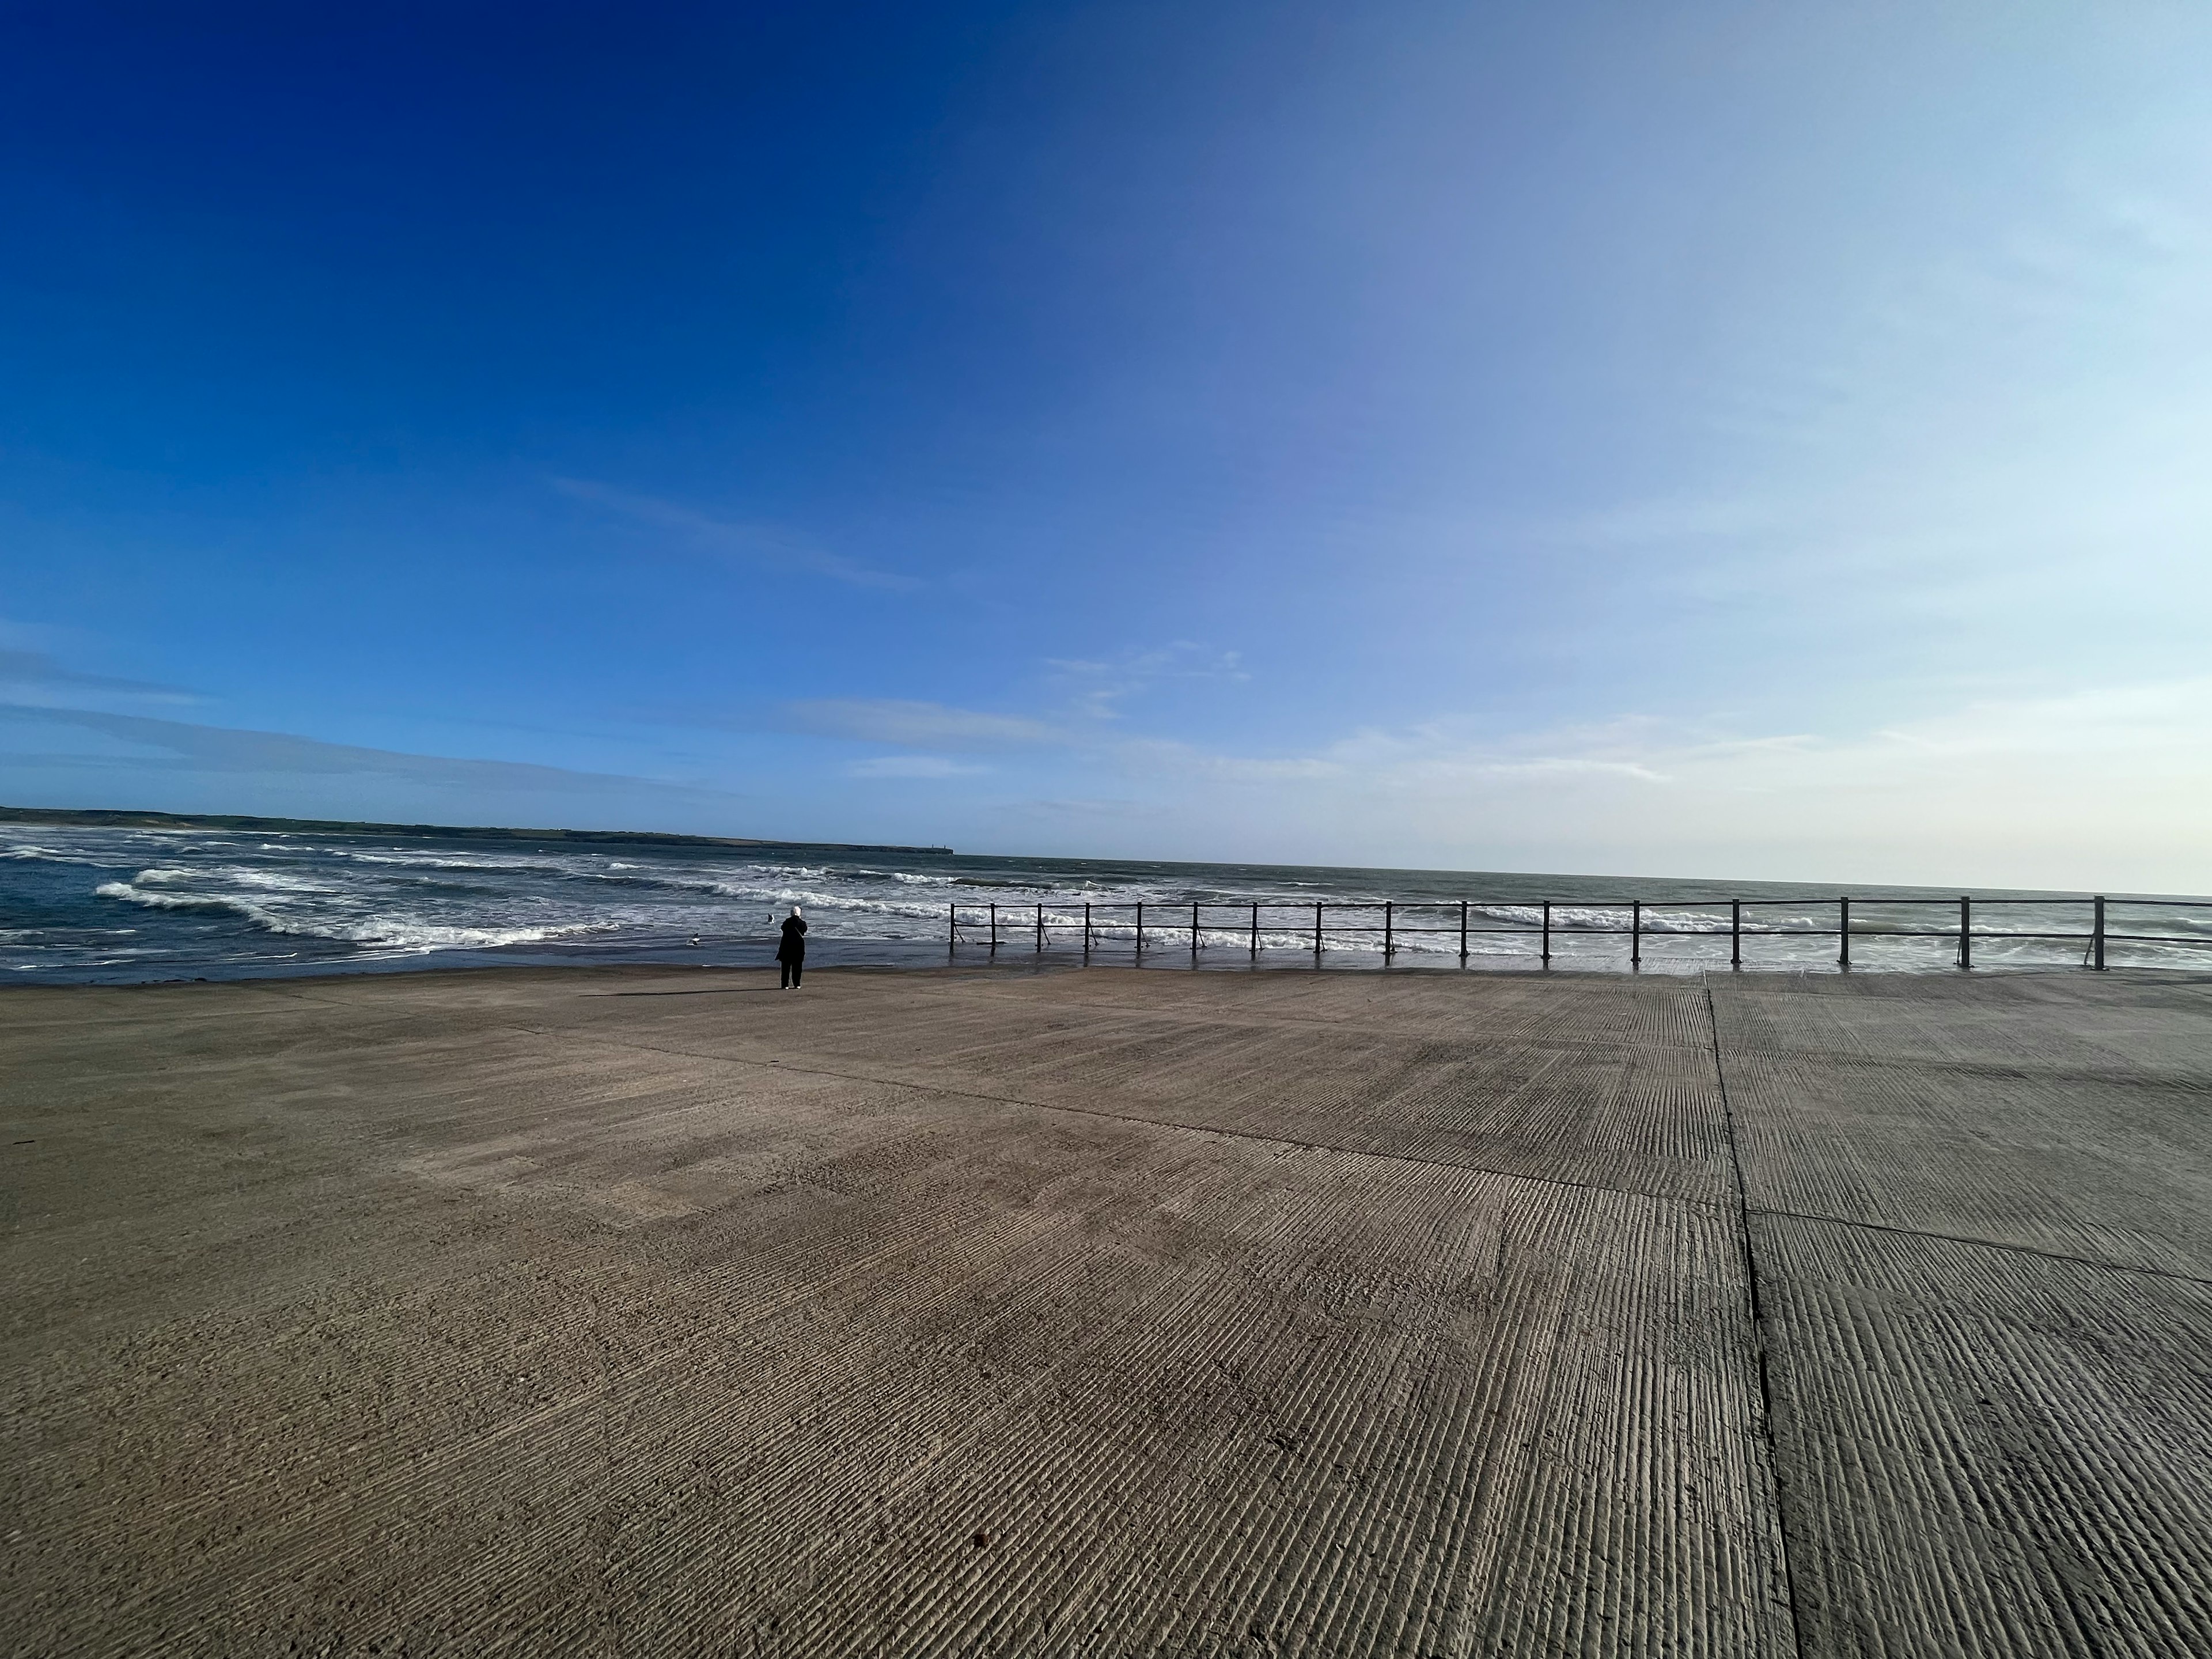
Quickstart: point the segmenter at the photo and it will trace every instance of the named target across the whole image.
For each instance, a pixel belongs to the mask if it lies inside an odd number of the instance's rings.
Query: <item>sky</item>
[[[999,853],[2205,893],[2212,875],[2212,10],[2197,3],[1147,4],[140,5],[0,4],[0,802],[938,844]]]

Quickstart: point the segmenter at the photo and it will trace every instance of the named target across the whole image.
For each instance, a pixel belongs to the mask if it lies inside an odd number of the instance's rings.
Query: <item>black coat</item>
[[[776,960],[781,963],[794,963],[803,961],[805,948],[804,937],[807,924],[802,917],[793,916],[786,919],[781,924],[781,939],[776,954]]]

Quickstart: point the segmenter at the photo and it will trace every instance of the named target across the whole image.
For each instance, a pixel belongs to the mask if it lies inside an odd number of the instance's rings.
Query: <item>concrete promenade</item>
[[[2212,1654],[2212,975],[1670,976],[1089,970],[818,971],[790,995],[757,970],[530,970],[0,994],[6,1324],[0,1336],[0,1655],[1413,1655],[2194,1656]]]

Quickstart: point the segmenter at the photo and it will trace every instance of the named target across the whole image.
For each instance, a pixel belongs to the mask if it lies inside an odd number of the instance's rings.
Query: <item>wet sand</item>
[[[0,994],[8,1162],[0,1652],[27,1654],[1150,1655],[2203,1655],[2212,1640],[2212,977],[2119,975],[1657,977],[1092,970],[817,973],[790,995],[757,970],[534,970]]]

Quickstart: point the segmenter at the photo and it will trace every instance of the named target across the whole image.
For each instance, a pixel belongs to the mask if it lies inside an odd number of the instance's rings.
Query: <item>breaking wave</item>
[[[0,858],[12,860],[46,862],[102,868],[108,861],[95,858],[86,857],[52,848],[30,844],[15,844],[0,852]]]
[[[228,914],[269,933],[401,949],[423,950],[495,947],[544,941],[598,931],[596,925],[586,922],[525,927],[495,927],[441,923],[404,915],[316,915],[289,913],[252,897],[228,892],[177,890],[159,883],[189,878],[192,872],[156,870],[141,872],[138,883],[114,881],[95,887],[95,896],[157,910]]]

